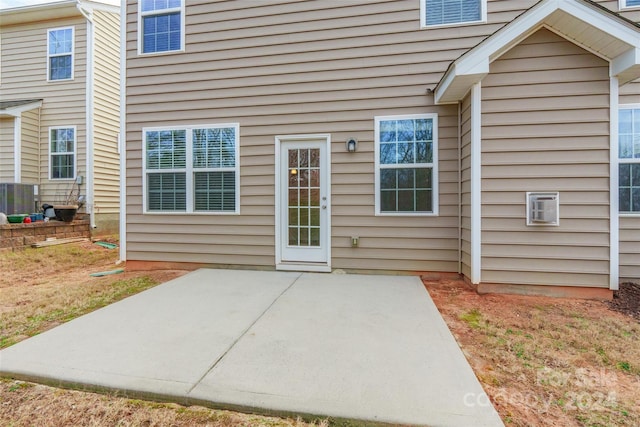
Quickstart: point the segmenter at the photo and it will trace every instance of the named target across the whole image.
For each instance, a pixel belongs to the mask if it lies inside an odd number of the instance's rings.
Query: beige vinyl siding
[[[607,63],[544,28],[531,36],[490,65],[490,74],[483,80],[482,103],[482,281],[488,283],[542,284],[600,287],[608,287],[609,261],[609,83]],[[526,227],[525,196],[526,191],[560,191],[560,227]]]
[[[106,12],[96,11],[94,15],[95,28],[94,81],[94,199],[96,217],[105,214],[117,214],[119,210],[119,197],[120,191],[118,146],[120,87],[120,71],[119,48],[120,44],[119,15]]]
[[[460,221],[461,227],[460,238],[461,260],[461,272],[465,277],[470,277],[471,273],[471,98],[469,94],[461,101],[461,147],[460,156],[461,182],[460,186],[461,190],[461,217]]]
[[[43,203],[61,203],[71,188],[72,180],[49,181],[49,126],[77,126],[77,174],[85,175],[86,158],[84,149],[86,138],[85,124],[86,50],[86,23],[83,18],[78,17],[9,26],[2,26],[2,85],[0,85],[0,99],[7,100],[33,98],[43,98],[40,119],[40,140],[42,145],[40,152],[40,185],[41,199]],[[70,81],[47,82],[47,29],[68,26],[75,26],[74,79]]]
[[[0,183],[14,183],[15,179],[14,150],[15,150],[14,139],[14,117],[0,117]]]
[[[258,2],[245,9],[239,2],[192,2],[186,5],[186,53],[137,56],[136,4],[129,1],[127,97],[127,186],[128,260],[169,260],[271,266],[275,264],[274,143],[275,135],[331,133],[332,153],[332,267],[339,268],[426,271],[458,271],[458,213],[457,106],[433,106],[433,99],[426,89],[433,88],[450,62],[500,26],[491,24],[419,32],[419,2]],[[200,215],[186,216],[142,215],[142,173],[141,130],[145,126],[240,122],[240,216]],[[374,216],[374,116],[437,113],[439,125],[439,217],[402,217]],[[358,138],[358,152],[351,154],[345,153],[344,142],[349,137]],[[360,236],[360,247],[351,249],[350,236]],[[441,41],[452,41],[446,48]]]
[[[21,128],[21,182],[27,184],[39,184],[40,154],[41,149],[40,132],[40,108],[22,113]]]
[[[640,216],[623,216],[619,218],[620,237],[620,241],[619,245],[620,249],[619,259],[620,269],[620,278],[624,280],[640,280]]]
[[[619,228],[620,232],[619,239],[619,275],[622,280],[640,280],[640,215],[636,216],[622,215],[619,219]],[[640,104],[640,81],[634,81],[620,88],[619,95],[619,104]]]

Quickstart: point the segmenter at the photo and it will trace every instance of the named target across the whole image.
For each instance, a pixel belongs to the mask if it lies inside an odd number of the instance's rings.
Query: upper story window
[[[154,53],[176,51],[183,50],[184,42],[184,6],[182,0],[141,0],[139,3],[139,49],[140,53]]]
[[[632,8],[636,8],[640,7],[640,0],[619,0],[619,5],[620,9]]]
[[[47,52],[47,79],[50,81],[65,80],[69,80],[73,79],[74,33],[74,27],[49,29],[47,40],[48,47]]]
[[[239,213],[239,124],[224,124],[222,125],[188,126],[180,127],[144,129],[144,162],[145,212],[196,212]]]
[[[640,214],[640,105],[632,106],[621,106],[619,112],[619,213]]]
[[[437,133],[437,114],[424,114],[420,115],[375,117],[375,195],[377,215],[393,214],[398,215],[436,215],[438,210]]]
[[[466,23],[479,22],[486,20],[486,0],[421,0],[421,26],[426,27]]]

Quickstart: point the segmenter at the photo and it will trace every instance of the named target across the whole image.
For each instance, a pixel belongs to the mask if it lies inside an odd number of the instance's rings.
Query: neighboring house
[[[118,151],[120,80],[120,10],[117,3],[107,4],[101,1],[69,0],[0,10],[0,183],[36,184],[39,203],[62,204],[70,194],[84,196],[86,213],[90,215],[91,225],[102,233],[118,231],[119,209],[119,155]]]
[[[532,0],[449,0],[219,1],[128,1],[123,10],[126,44],[125,165],[123,178],[122,256],[131,265],[152,261],[316,271],[346,270],[462,273],[479,291],[541,292],[598,297],[610,296],[620,279],[640,278],[640,90],[640,26],[640,1]]]

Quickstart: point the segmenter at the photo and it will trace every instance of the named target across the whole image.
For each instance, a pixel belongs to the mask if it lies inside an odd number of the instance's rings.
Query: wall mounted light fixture
[[[357,147],[357,139],[353,138],[349,138],[346,142],[346,147],[347,151],[351,153],[356,151]]]

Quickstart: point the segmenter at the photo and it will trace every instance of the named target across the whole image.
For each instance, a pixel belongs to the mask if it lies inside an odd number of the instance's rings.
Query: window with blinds
[[[239,141],[239,124],[219,125],[193,126],[167,129],[144,129],[145,188],[144,192],[146,199],[145,207],[147,212],[208,212],[239,213],[239,170],[238,163]]]
[[[423,26],[431,26],[448,25],[461,23],[478,22],[483,20],[485,4],[487,0],[422,0]]]

